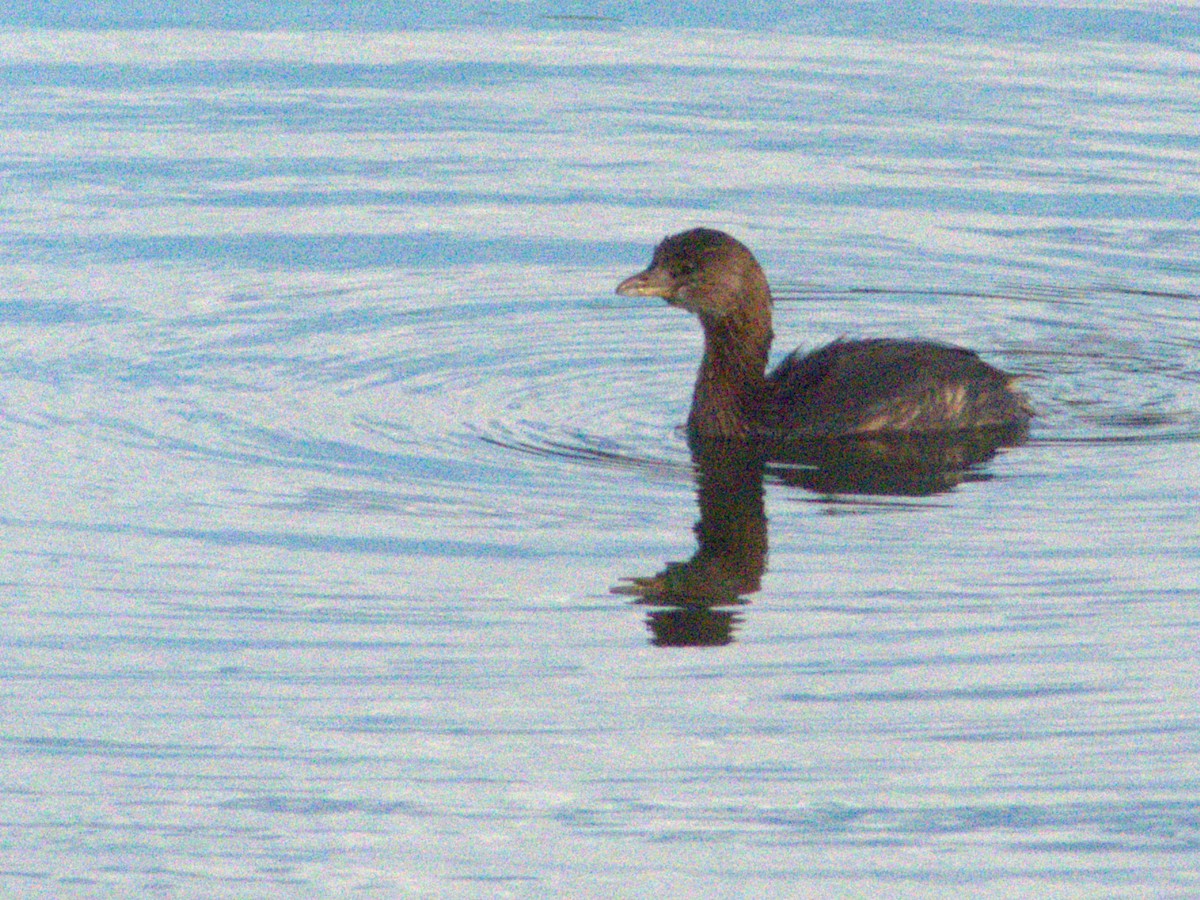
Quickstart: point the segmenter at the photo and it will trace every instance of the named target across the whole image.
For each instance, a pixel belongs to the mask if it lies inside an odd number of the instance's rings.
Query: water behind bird
[[[0,120],[8,185],[0,253],[5,472],[3,502],[5,820],[15,826],[0,878],[14,892],[306,893],[631,894],[633,884],[734,893],[978,891],[1060,893],[1122,883],[1185,895],[1196,887],[1196,731],[1200,378],[1194,108],[1185,77],[1197,58],[1184,13],[1152,17],[1147,38],[1111,9],[1090,15],[1084,39],[1060,43],[979,14],[964,37],[866,22],[797,24],[792,32],[564,28],[349,33],[5,32],[2,73],[12,89]],[[682,432],[701,343],[695,320],[658,302],[612,296],[664,234],[698,223],[728,229],[756,251],[775,290],[776,355],[846,335],[922,336],[970,346],[1023,381],[1039,414],[1028,439],[923,492],[850,491],[805,479],[806,463],[774,466],[707,499]],[[693,574],[707,540],[742,548],[722,603],[681,605],[628,586]],[[717,509],[718,532],[695,527],[705,509]]]

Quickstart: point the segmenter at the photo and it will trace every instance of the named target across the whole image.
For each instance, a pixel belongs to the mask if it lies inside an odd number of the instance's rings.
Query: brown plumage
[[[621,282],[616,293],[627,296],[657,296],[698,316],[704,331],[705,345],[687,426],[695,436],[738,438],[798,438],[881,433],[927,433],[1024,426],[1034,413],[1025,397],[1013,388],[1014,377],[983,362],[973,351],[932,342],[894,339],[839,340],[805,356],[795,351],[768,375],[765,370],[772,337],[770,288],[761,268],[747,247],[721,231],[699,228],[665,238],[656,248],[650,268]]]

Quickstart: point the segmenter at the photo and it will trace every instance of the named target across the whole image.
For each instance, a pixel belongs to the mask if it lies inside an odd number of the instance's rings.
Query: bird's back
[[[809,436],[882,432],[931,432],[1024,425],[1033,414],[1025,398],[1012,388],[1014,377],[983,362],[973,351],[926,341],[871,339],[835,342],[810,354],[791,353],[769,376],[765,423],[770,432]]]

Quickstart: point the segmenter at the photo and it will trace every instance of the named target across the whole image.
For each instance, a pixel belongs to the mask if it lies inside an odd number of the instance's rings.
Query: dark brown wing
[[[822,435],[897,431],[930,432],[1024,424],[1033,413],[1023,396],[1011,389],[1013,377],[983,362],[973,351],[932,342],[885,339],[838,341],[807,355],[791,354],[769,376],[768,418],[774,429],[810,435]]]

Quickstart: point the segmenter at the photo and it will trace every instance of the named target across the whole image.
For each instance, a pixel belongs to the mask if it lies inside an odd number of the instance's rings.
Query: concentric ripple
[[[224,526],[246,528],[257,523],[228,521],[253,509],[303,516],[296,528],[346,528],[345,509],[358,509],[361,528],[399,516],[421,533],[451,535],[550,531],[566,524],[597,534],[609,525],[626,527],[629,491],[692,490],[693,468],[682,430],[701,347],[699,328],[691,317],[659,304],[613,298],[607,291],[619,272],[544,270],[463,274],[460,284],[434,286],[422,273],[407,273],[341,290],[241,295],[197,313],[162,319],[134,310],[85,321],[27,325],[44,338],[59,328],[65,339],[29,341],[9,364],[38,415],[26,415],[10,400],[10,421],[88,448],[93,473],[131,465],[152,473],[136,503],[190,523],[210,517]],[[924,335],[977,347],[991,362],[1027,376],[1026,388],[1038,412],[1031,443],[1194,442],[1200,438],[1200,339],[1188,314],[1199,298],[1105,290],[1091,292],[1028,288],[982,293],[808,289],[783,292],[776,309],[777,356],[801,341],[812,346],[842,334]],[[202,506],[180,498],[207,497]]]

